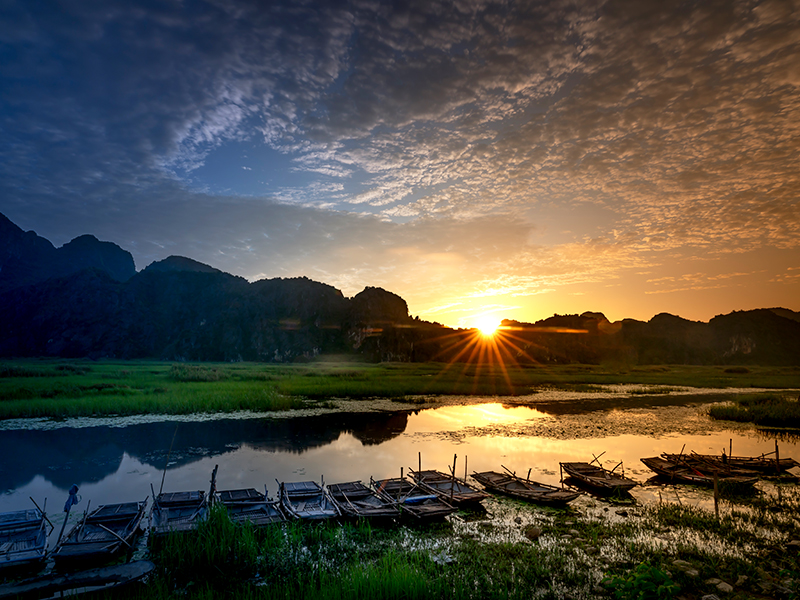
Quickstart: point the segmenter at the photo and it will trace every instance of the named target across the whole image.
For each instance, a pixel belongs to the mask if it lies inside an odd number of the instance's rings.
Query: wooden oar
[[[51,527],[51,532],[53,531],[55,527],[46,515],[46,514],[38,505],[34,499],[30,496],[29,497],[30,499],[36,507],[39,510],[43,517]],[[45,509],[46,507],[46,498],[45,500]]]
[[[110,534],[115,537],[129,547],[131,547],[131,544],[115,532],[101,523],[94,523],[99,527]]]

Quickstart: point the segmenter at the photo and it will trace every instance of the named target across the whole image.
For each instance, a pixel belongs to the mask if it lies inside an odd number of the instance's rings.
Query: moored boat
[[[340,516],[339,508],[332,500],[324,488],[312,480],[301,482],[279,482],[280,502],[285,513],[292,518],[307,520],[323,520],[335,518]]]
[[[759,473],[757,471],[729,465],[720,461],[710,460],[703,455],[699,455],[695,453],[688,454],[674,454],[662,453],[661,458],[669,462],[685,466],[691,469],[705,473],[710,475],[717,474],[719,478],[729,478],[734,476],[747,477],[758,477]]]
[[[477,504],[489,496],[486,492],[476,489],[464,481],[452,476],[434,470],[412,471],[410,473],[412,479],[421,487],[437,495],[451,505],[464,505]]]
[[[47,550],[46,516],[40,509],[31,509],[0,513],[0,571],[13,568],[33,568],[43,566]]]
[[[403,512],[418,520],[425,521],[442,519],[448,515],[453,513],[456,509],[436,494],[425,489],[404,477],[376,480],[371,479],[371,486],[377,494],[389,502],[394,502],[398,504]]]
[[[202,519],[206,517],[208,507],[205,492],[201,490],[196,491],[164,492],[155,497],[154,503],[150,517],[151,536],[157,537],[172,533],[182,533],[194,531]]]
[[[101,505],[86,516],[71,529],[64,539],[60,541],[52,555],[57,567],[83,567],[87,565],[95,565],[104,563],[132,549],[136,538],[141,531],[141,526],[144,518],[148,499],[142,501]]]
[[[705,472],[685,462],[672,461],[662,457],[647,457],[639,460],[655,473],[671,481],[711,487],[714,483],[714,472]],[[734,487],[743,489],[750,488],[757,482],[758,477],[746,477],[737,475],[729,476],[721,476],[717,472],[717,479],[729,487]]]
[[[472,474],[473,478],[490,491],[497,492],[527,501],[554,506],[563,506],[579,497],[581,492],[566,490],[558,487],[533,481],[509,474],[492,471],[485,472],[476,472]]]
[[[271,500],[264,494],[253,488],[226,490],[216,492],[215,500],[225,506],[229,517],[232,521],[242,523],[248,522],[257,527],[286,521],[286,517],[283,512],[279,500]]]
[[[742,469],[767,474],[783,473],[795,467],[800,467],[800,463],[792,458],[773,458],[773,453],[747,457],[742,456],[714,455],[692,453],[691,456],[710,464],[723,468]],[[679,454],[662,453],[663,458],[673,461],[678,460],[687,455]]]
[[[400,517],[401,512],[398,504],[379,495],[360,481],[331,484],[327,486],[330,496],[343,515],[354,518],[389,519],[395,519]]]
[[[562,471],[582,483],[591,487],[608,492],[628,491],[639,484],[637,482],[623,475],[596,465],[584,462],[561,462],[560,464]]]
[[[155,570],[155,566],[151,561],[141,560],[122,564],[117,564],[70,573],[46,572],[40,576],[0,585],[0,600],[10,600],[73,597],[83,594],[107,592],[114,588],[140,581]]]

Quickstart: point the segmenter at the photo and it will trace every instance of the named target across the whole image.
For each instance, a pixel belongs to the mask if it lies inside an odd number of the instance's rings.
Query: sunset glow
[[[206,2],[149,4],[133,0],[108,11],[77,1],[46,10],[23,0],[10,0],[3,46],[8,67],[1,72],[0,214],[60,246],[85,233],[117,244],[132,253],[138,270],[170,255],[186,256],[247,280],[304,276],[331,285],[351,298],[367,286],[381,287],[405,298],[411,315],[455,327],[472,327],[471,316],[489,307],[493,316],[529,322],[559,314],[601,311],[612,321],[627,318],[647,320],[662,312],[702,321],[737,310],[779,306],[800,311],[800,173],[797,168],[800,110],[796,33],[800,28],[800,12],[788,5],[756,1],[718,12],[701,3],[652,3],[641,9],[616,3],[496,2],[395,4],[376,2]]]
[[[501,319],[494,315],[484,315],[476,319],[476,327],[484,337],[493,337],[500,325]]]

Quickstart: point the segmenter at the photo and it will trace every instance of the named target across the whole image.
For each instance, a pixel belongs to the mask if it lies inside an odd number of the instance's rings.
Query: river
[[[546,483],[559,484],[559,461],[590,461],[597,455],[604,466],[613,467],[620,463],[625,474],[644,484],[632,493],[642,503],[677,499],[707,507],[714,505],[711,493],[702,489],[655,486],[647,480],[653,475],[638,459],[664,452],[718,453],[731,447],[737,456],[772,452],[779,441],[781,456],[800,458],[800,437],[763,431],[750,426],[713,421],[706,415],[709,404],[725,396],[695,393],[648,395],[559,393],[507,399],[470,397],[423,399],[408,404],[386,401],[337,401],[337,409],[272,414],[84,419],[67,421],[37,420],[0,422],[0,513],[47,502],[47,511],[54,523],[64,522],[62,508],[71,484],[78,484],[82,500],[69,519],[74,521],[86,506],[145,499],[152,491],[208,490],[212,470],[218,464],[217,490],[247,487],[266,488],[274,498],[278,481],[322,480],[329,483],[396,476],[418,466],[447,472],[456,457],[456,473],[507,468]]]

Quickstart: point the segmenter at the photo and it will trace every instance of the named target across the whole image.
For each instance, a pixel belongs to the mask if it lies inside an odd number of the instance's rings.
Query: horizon
[[[256,3],[234,0],[153,7],[131,1],[100,11],[81,5],[60,6],[46,1],[12,2],[0,39],[4,65],[0,71],[0,211],[23,230],[34,231],[58,247],[85,233],[131,252],[138,270],[176,254],[248,280],[305,277],[331,285],[350,298],[365,287],[381,287],[404,298],[412,315],[455,328],[478,328],[487,318],[533,323],[556,314],[602,313],[612,322],[627,318],[647,321],[662,312],[705,323],[720,314],[770,307],[800,311],[800,149],[800,75],[792,33],[800,28],[800,11],[771,2],[719,7],[607,2],[589,6],[548,2],[499,4],[487,2],[385,6],[381,3]]]

